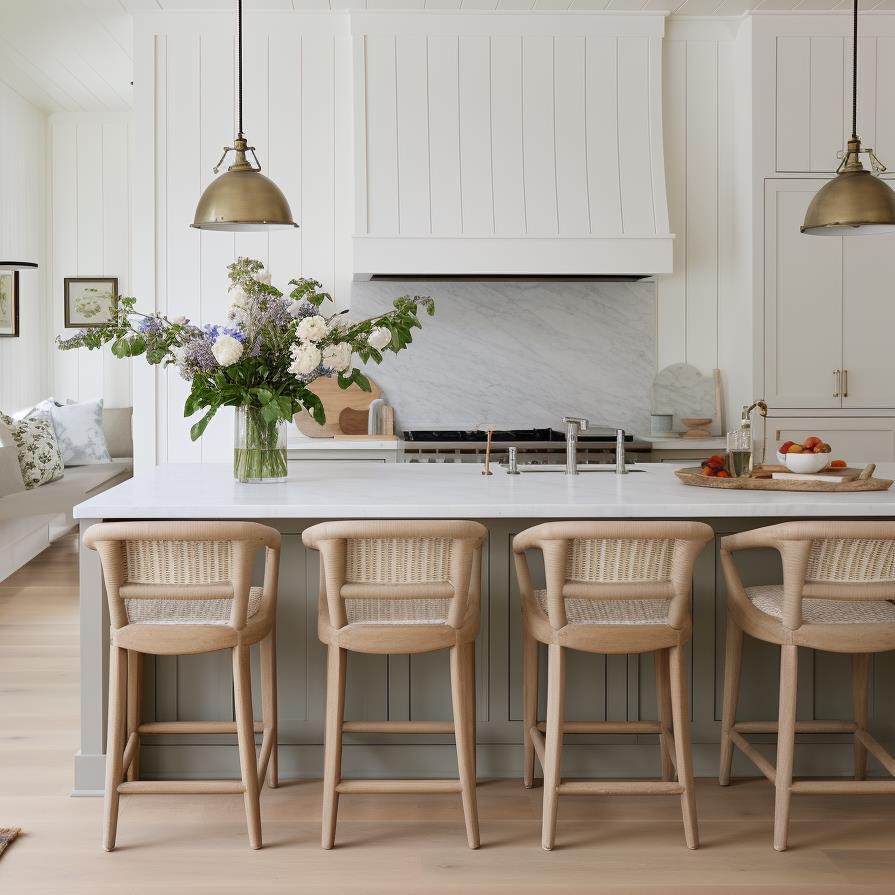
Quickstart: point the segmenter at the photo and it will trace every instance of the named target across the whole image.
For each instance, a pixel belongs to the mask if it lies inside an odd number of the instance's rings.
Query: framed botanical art
[[[64,323],[66,328],[75,328],[96,327],[114,321],[117,312],[118,294],[118,280],[114,277],[70,277],[64,279]]]
[[[0,270],[0,336],[19,337],[19,271]]]

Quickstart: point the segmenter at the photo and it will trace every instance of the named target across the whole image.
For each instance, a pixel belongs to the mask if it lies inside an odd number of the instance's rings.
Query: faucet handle
[[[586,418],[566,416],[568,417],[563,417],[563,423],[567,425],[576,424],[581,430],[585,430],[589,427],[589,422]]]

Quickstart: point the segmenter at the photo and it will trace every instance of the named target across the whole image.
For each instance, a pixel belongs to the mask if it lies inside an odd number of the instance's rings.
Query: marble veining
[[[431,295],[438,305],[435,319],[425,319],[422,332],[415,332],[413,349],[388,358],[381,366],[369,365],[369,371],[395,409],[399,428],[468,428],[484,422],[502,427],[561,426],[562,415],[582,415],[595,424],[618,426],[640,433],[649,431],[650,389],[656,370],[656,283],[454,281],[421,281],[352,283],[351,317],[365,317],[387,309],[394,297],[405,293]]]

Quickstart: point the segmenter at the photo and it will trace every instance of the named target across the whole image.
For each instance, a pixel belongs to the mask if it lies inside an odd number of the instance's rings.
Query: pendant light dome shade
[[[220,175],[208,185],[199,200],[192,227],[205,230],[232,231],[256,231],[296,227],[289,204],[284,194],[274,182],[264,175],[246,159],[247,140],[238,138],[235,143],[236,160],[227,172]]]
[[[858,36],[858,0],[853,1],[852,91],[852,132],[835,177],[820,189],[811,202],[800,230],[803,234],[845,236],[872,235],[895,231],[895,194],[887,183],[877,176],[886,170],[870,148],[862,149],[857,132]],[[869,155],[872,171],[865,169],[861,161],[861,154]]]
[[[234,153],[235,160],[228,170],[210,183],[201,196],[191,226],[201,230],[236,231],[258,231],[296,227],[289,204],[284,194],[274,182],[261,173],[261,167],[253,146],[249,146],[243,130],[243,64],[242,41],[242,0],[237,0],[237,133],[233,147],[225,147],[220,160],[213,170],[216,175],[230,151]],[[251,152],[253,163],[246,157]]]
[[[801,232],[813,235],[837,235],[842,236],[869,235],[895,231],[895,193],[887,183],[863,167],[860,161],[860,141],[849,141],[849,148],[845,165],[837,176],[818,191],[808,208]]]

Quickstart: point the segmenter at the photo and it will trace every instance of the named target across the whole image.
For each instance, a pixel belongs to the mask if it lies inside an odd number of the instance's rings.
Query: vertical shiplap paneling
[[[53,334],[73,335],[74,330],[64,331],[64,277],[77,275],[78,263],[78,188],[77,125],[71,120],[61,121],[54,119],[51,131],[52,212],[50,225],[52,250],[51,279],[49,291],[51,304],[50,325]],[[81,351],[57,351],[53,356],[51,392],[56,398],[76,397],[78,390],[78,374]]]
[[[78,124],[76,132],[77,172],[77,276],[105,276],[103,212],[103,145],[101,125],[85,123]],[[78,399],[87,400],[101,397],[103,388],[103,352],[99,351],[79,352],[79,366]]]
[[[618,118],[617,65],[617,42],[615,38],[587,36],[586,40],[585,79],[587,172],[589,202],[589,229],[594,235],[617,234],[622,228],[621,198],[619,178],[619,144],[614,125]]]
[[[200,43],[198,34],[172,32],[166,36],[165,114],[164,150],[166,155],[164,188],[165,200],[163,227],[166,256],[165,282],[163,311],[171,316],[183,314],[198,322],[203,319],[200,285],[200,232],[190,228],[202,180],[200,92]],[[190,441],[189,424],[183,419],[183,406],[190,387],[172,367],[163,374],[167,381],[167,400],[165,408],[167,420],[167,462],[201,461],[201,444]]]
[[[619,178],[621,187],[623,232],[628,235],[655,233],[655,214],[651,180],[647,174],[651,169],[650,159],[651,133],[648,113],[650,106],[650,66],[649,38],[624,37],[618,39],[618,96],[624,98],[618,107]]]
[[[302,143],[301,116],[302,82],[300,75],[301,68],[302,38],[293,32],[271,31],[268,44],[269,58],[268,102],[270,111],[268,125],[268,138],[264,148],[267,173],[281,189],[286,197],[299,228],[275,230],[269,233],[269,250],[268,263],[276,285],[283,290],[291,277],[299,276],[302,266],[302,232],[300,216],[302,187],[300,156]]]
[[[432,231],[436,235],[453,235],[462,232],[462,222],[459,129],[459,80],[458,37],[451,35],[429,35],[428,40],[428,74],[430,178]]]
[[[120,294],[131,294],[130,264],[130,174],[130,129],[128,121],[102,123],[102,192],[103,276],[117,276]],[[103,349],[103,371],[102,394],[106,407],[130,406],[132,399],[131,394],[132,360],[115,358],[110,345]]]
[[[244,82],[243,86],[244,100],[244,127],[250,146],[255,146],[263,169],[267,161],[267,150],[270,144],[269,131],[269,36],[267,30],[251,29],[243,36]],[[237,232],[235,242],[237,256],[249,257],[267,264],[269,259],[269,231]]]
[[[811,86],[809,123],[810,127],[810,171],[833,171],[838,164],[837,152],[842,149],[845,123],[840,114],[843,103],[844,78],[843,73],[843,40],[839,37],[812,37],[811,42]]]
[[[687,199],[687,40],[667,40],[664,47],[663,82],[664,105],[663,110],[666,173],[670,229],[675,235],[673,247],[673,274],[657,278],[657,367],[661,369],[670,364],[684,361],[687,356],[687,297],[686,258],[687,236],[686,219]]]
[[[717,366],[718,264],[718,44],[714,42],[690,41],[687,50],[687,203],[686,226],[687,362],[707,371]]]
[[[3,163],[0,167],[0,251],[3,255],[35,261],[41,266],[35,271],[24,271],[19,274],[19,337],[0,337],[0,412],[7,413],[26,408],[44,397],[47,384],[47,344],[50,340],[45,314],[46,302],[46,193],[48,138],[46,115],[0,82],[0,116],[4,144]]]
[[[394,35],[368,35],[366,39],[366,112],[368,219],[370,231],[379,234],[397,234],[399,230],[399,188],[398,175],[399,163],[396,93],[396,49]]]
[[[430,232],[429,157],[427,74],[427,48],[425,35],[396,35],[395,42],[395,61],[398,179],[398,192],[400,231],[402,235],[424,235]]]
[[[585,56],[586,40],[583,36],[564,36],[555,38],[554,89],[555,121],[556,183],[559,234],[564,235],[585,235],[590,231],[587,157]]]
[[[333,277],[332,282],[332,293],[338,309],[345,308],[353,275],[353,246],[352,237],[355,232],[356,210],[355,192],[361,189],[351,175],[356,172],[352,93],[353,86],[352,65],[355,51],[350,34],[338,32],[333,39],[333,82],[332,95],[333,117],[333,196],[334,204],[332,254]],[[327,313],[333,309],[325,308]]]
[[[235,113],[235,35],[228,29],[200,35],[200,88],[199,103],[201,148],[198,164],[199,187],[196,198],[217,176],[213,170],[223,146],[232,146],[236,130]],[[224,322],[228,299],[228,266],[237,257],[237,233],[222,231],[200,231],[200,297],[199,316],[192,318],[198,324]],[[214,418],[199,443],[203,462],[232,460],[232,409],[223,407]],[[261,163],[265,169],[269,163],[267,137],[251,128],[256,116],[248,111],[245,120],[246,133],[252,144],[257,146]],[[185,431],[201,418],[201,412],[173,423]],[[243,239],[240,248],[247,253],[253,251],[251,243]],[[226,171],[233,158],[231,153],[220,170]],[[193,315],[169,305],[173,313]],[[255,67],[251,67],[251,79],[255,79]],[[180,221],[177,226],[182,227],[190,221]],[[172,370],[167,375],[181,377]]]
[[[777,37],[777,91],[776,126],[777,144],[776,151],[777,169],[783,171],[806,171],[810,169],[810,156],[811,66],[811,39],[807,37]]]
[[[554,235],[558,233],[556,188],[554,78],[554,37],[547,35],[525,35],[522,40],[523,155],[527,234],[532,235]]]
[[[522,147],[522,51],[521,38],[513,36],[494,36],[491,40],[491,129],[493,168],[493,180],[494,228],[497,233],[510,236],[522,234],[526,231],[524,193]]]
[[[464,35],[459,38],[459,118],[462,224],[463,235],[476,236],[493,233],[494,228],[493,211],[491,125],[490,38],[483,35]]]

